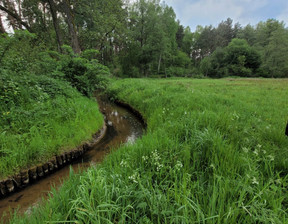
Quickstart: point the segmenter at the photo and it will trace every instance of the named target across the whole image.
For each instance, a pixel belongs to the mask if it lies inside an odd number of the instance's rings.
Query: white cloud
[[[285,25],[288,26],[288,2],[286,6],[281,13],[276,19],[280,21],[284,21]]]
[[[256,10],[267,5],[269,0],[166,0],[165,2],[170,5],[175,9],[177,16],[180,20],[182,24],[191,26],[192,30],[195,29],[196,25],[210,25],[217,26],[221,21],[225,20],[229,17],[233,19],[234,22],[240,22],[240,24],[245,25],[249,23],[254,24],[260,21],[259,17],[252,12]]]

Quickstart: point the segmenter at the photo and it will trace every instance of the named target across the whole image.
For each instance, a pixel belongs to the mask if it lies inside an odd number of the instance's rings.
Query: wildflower
[[[183,164],[179,161],[178,160],[175,166],[175,168],[178,172],[183,166]]]
[[[185,110],[184,114],[187,115],[187,112]]]
[[[257,156],[258,156],[258,150],[256,148],[253,153]]]
[[[259,183],[255,177],[253,177],[252,182],[252,184],[259,185]]]
[[[267,157],[270,161],[274,161],[275,158],[273,157],[275,156],[269,155]]]
[[[233,116],[231,119],[232,120],[238,120],[239,119],[239,115],[235,112],[234,111]]]
[[[137,179],[139,179],[139,174],[136,172],[134,173],[130,176],[127,178],[130,180],[134,182],[134,183],[138,183]]]
[[[163,164],[158,163],[156,169],[158,173],[164,166],[163,165]]]
[[[277,179],[276,181],[275,179],[275,183],[281,185],[282,181],[281,183],[281,179]]]
[[[215,170],[215,168],[214,164],[211,164],[210,167],[211,168],[214,170]]]
[[[156,149],[153,153],[152,151],[152,159],[155,161],[159,161],[161,159],[159,155],[157,150]]]
[[[144,161],[148,160],[148,156],[142,156],[143,161]]]
[[[250,152],[248,151],[250,150],[246,147],[243,147],[242,150],[246,153]]]
[[[258,144],[256,147],[260,149],[262,146],[263,145]]]
[[[122,160],[120,163],[120,166],[125,167],[127,167],[128,166],[127,161]]]

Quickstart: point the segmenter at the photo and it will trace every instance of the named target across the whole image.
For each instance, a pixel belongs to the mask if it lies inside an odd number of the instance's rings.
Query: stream
[[[75,173],[76,173],[80,170],[84,170],[93,165],[101,162],[104,158],[111,150],[112,148],[116,148],[125,143],[133,143],[137,138],[141,137],[144,131],[144,124],[133,114],[129,110],[108,101],[97,100],[101,111],[105,115],[107,123],[107,130],[105,135],[99,142],[95,144],[91,150],[86,152],[82,157],[52,174],[30,185],[18,192],[16,192],[5,198],[0,200],[0,216],[8,215],[10,210],[15,211],[15,209],[20,209],[16,212],[21,214],[25,212],[29,213],[33,207],[38,205],[42,199],[47,197],[52,188],[59,188],[65,180],[69,179],[70,166],[72,166]],[[6,220],[10,218],[7,216]]]

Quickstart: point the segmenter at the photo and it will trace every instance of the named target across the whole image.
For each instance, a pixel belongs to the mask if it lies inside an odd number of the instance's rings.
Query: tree
[[[71,46],[75,54],[80,54],[81,50],[78,38],[77,30],[74,18],[74,13],[72,7],[71,9],[71,4],[70,0],[63,0],[62,3],[62,9],[66,16],[66,20],[68,27],[69,32],[71,40]]]
[[[2,5],[0,5],[0,10],[6,13],[7,13],[8,17],[7,17],[10,22],[10,23],[14,30],[18,29],[16,28],[21,28],[21,25],[25,27],[29,32],[33,32],[33,31],[26,21],[22,20],[22,19],[18,13],[16,12],[14,4],[13,4],[8,0],[1,0],[0,3],[2,3]]]
[[[185,35],[184,32],[184,26],[180,24],[180,22],[178,19],[177,23],[178,27],[176,35],[176,41],[179,49],[182,49],[183,47],[183,39]]]
[[[62,52],[61,46],[63,45],[62,37],[61,32],[59,25],[59,21],[58,19],[56,6],[54,0],[48,0],[48,2],[52,18],[53,22],[54,29],[56,34],[56,38],[58,46],[58,51],[61,52]]]
[[[190,27],[186,27],[184,30],[184,35],[183,37],[181,50],[186,53],[189,57],[192,57],[192,51],[194,42],[193,40],[195,39],[193,33],[191,31]]]
[[[201,71],[207,76],[214,78],[220,78],[225,76],[228,74],[226,60],[225,61],[227,52],[225,49],[221,48],[217,48],[210,56],[207,56],[201,61],[200,66]]]
[[[239,30],[237,34],[237,38],[241,39],[245,39],[248,43],[251,46],[255,45],[256,41],[256,32],[254,27],[249,24],[248,25],[244,27],[245,28]]]
[[[265,53],[263,58],[264,62],[263,67],[269,72],[272,77],[288,77],[288,53],[287,55],[288,49],[288,32],[286,29],[280,28],[272,32],[270,39],[269,37],[269,43],[265,49]]]
[[[79,36],[79,40],[83,49],[92,48],[99,50],[101,57],[99,58],[103,63],[108,64],[112,62],[115,55],[117,55],[123,46],[127,36],[127,6],[125,6],[121,0],[110,0],[102,1],[98,0],[94,1],[86,0],[80,1],[74,1],[74,7],[75,23],[76,21]]]
[[[197,58],[202,59],[207,56],[211,55],[216,48],[217,45],[216,44],[215,40],[216,30],[210,25],[211,26],[207,26],[200,30],[199,35],[194,45],[194,54],[195,54],[194,58]],[[200,28],[202,27],[197,27]]]
[[[6,33],[6,31],[3,25],[1,13],[0,15],[0,33],[2,34]]]
[[[167,6],[166,4],[160,4],[160,0],[139,0],[134,3],[129,10],[128,29],[129,38],[125,45],[128,50],[128,54],[134,53],[134,56],[132,55],[125,57],[128,59],[134,58],[134,60],[125,63],[125,66],[131,62],[132,64],[127,67],[131,69],[137,67],[142,74],[142,75],[147,76],[152,73],[165,73],[167,66],[173,63],[173,55],[177,54],[176,32],[178,28],[176,20],[176,16],[172,8]],[[126,72],[131,74],[131,71],[124,71]]]
[[[233,28],[233,20],[230,18],[229,17],[226,21],[222,21],[215,30],[215,37],[216,46],[219,47],[225,47],[230,43],[232,39],[236,37],[235,32]]]
[[[232,75],[246,76],[250,76],[255,75],[256,72],[259,67],[261,62],[260,60],[260,56],[255,49],[250,46],[249,45],[246,40],[240,39],[236,39],[236,38],[231,41],[231,42],[226,49],[227,53],[226,55],[226,59],[225,59],[228,66],[229,72]]]
[[[265,22],[261,22],[257,25],[256,30],[256,41],[255,45],[256,49],[260,52],[262,59],[261,71],[263,76],[270,77],[283,77],[287,76],[287,47],[288,41],[287,30],[283,22],[280,22],[274,19],[269,19]]]

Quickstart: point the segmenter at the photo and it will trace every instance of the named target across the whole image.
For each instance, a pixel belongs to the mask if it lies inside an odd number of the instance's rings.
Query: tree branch
[[[9,15],[16,19],[19,23],[25,27],[28,31],[32,33],[32,29],[31,28],[26,22],[22,21],[20,17],[16,14],[12,12],[6,8],[0,5],[0,10],[4,11],[5,12]]]

